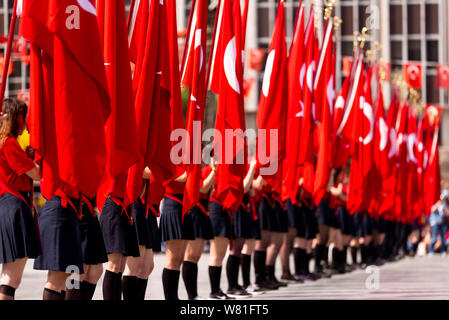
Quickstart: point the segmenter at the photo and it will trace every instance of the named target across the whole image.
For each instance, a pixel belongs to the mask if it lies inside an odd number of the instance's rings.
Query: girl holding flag
[[[14,99],[5,99],[3,103],[3,112],[0,122],[0,214],[0,264],[2,264],[2,273],[0,289],[0,300],[14,300],[15,291],[19,287],[26,262],[28,258],[35,258],[41,254],[41,248],[39,234],[34,221],[32,211],[32,180],[40,181],[39,165],[35,164],[29,155],[22,150],[16,139],[24,131],[27,112],[27,107],[24,102]]]

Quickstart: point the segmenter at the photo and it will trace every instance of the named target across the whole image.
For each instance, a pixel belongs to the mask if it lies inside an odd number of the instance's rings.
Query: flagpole
[[[6,88],[8,69],[9,71],[9,64],[11,55],[11,51],[13,42],[14,35],[16,22],[17,18],[17,4],[18,0],[15,0],[14,2],[11,22],[9,31],[7,47],[2,77],[0,92],[0,102],[1,100],[0,109],[0,113],[2,110],[2,105],[4,98]]]

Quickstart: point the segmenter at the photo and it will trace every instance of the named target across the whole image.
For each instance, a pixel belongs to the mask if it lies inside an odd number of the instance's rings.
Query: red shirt
[[[201,187],[203,184],[204,180],[208,177],[212,170],[210,167],[211,166],[204,166],[201,171]],[[211,192],[203,193],[200,192],[200,199],[208,199],[209,197],[209,193]]]
[[[345,206],[346,202],[340,198],[333,195],[331,195],[330,206],[332,208],[337,208],[337,206]],[[343,185],[342,191],[342,195],[346,195],[347,193],[347,186],[345,185]],[[337,187],[338,187],[338,185],[334,186]]]
[[[7,138],[0,150],[0,181],[4,183],[7,188],[14,192],[23,191],[31,191],[32,185],[29,177],[24,174],[35,167],[34,163],[22,149],[16,139],[12,138]]]

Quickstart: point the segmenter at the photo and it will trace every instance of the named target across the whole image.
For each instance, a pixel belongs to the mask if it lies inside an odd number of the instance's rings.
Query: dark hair
[[[23,116],[24,121],[26,119],[28,108],[26,104],[22,101],[14,98],[6,98],[3,103],[3,109],[2,115],[7,115],[5,119],[0,120],[0,143],[3,144],[5,140],[9,137],[17,138],[20,129],[18,120],[20,116]]]
[[[334,174],[333,178],[334,184],[338,182],[338,178],[341,173],[342,173],[343,169],[344,168],[336,168]]]

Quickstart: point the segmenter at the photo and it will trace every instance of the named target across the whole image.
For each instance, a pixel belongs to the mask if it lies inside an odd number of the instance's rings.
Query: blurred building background
[[[411,61],[421,63],[423,67],[422,87],[421,94],[424,101],[444,106],[441,134],[441,151],[442,173],[449,180],[449,91],[435,88],[436,65],[449,63],[449,1],[445,0],[338,0],[334,14],[342,18],[343,22],[338,32],[337,59],[337,74],[341,75],[342,57],[352,55],[354,31],[359,31],[365,26],[372,26],[366,49],[370,49],[375,40],[381,43],[381,58],[391,63],[392,70],[402,67],[404,63]],[[278,0],[250,0],[246,49],[268,49],[275,20]],[[21,61],[19,53],[13,55],[13,72],[8,79],[6,96],[17,96],[26,97],[29,86],[29,67]],[[256,79],[245,103],[248,128],[254,128],[263,73],[264,60],[261,71],[257,71],[247,68],[245,76]],[[7,36],[14,0],[0,0],[0,35]],[[296,14],[299,4],[299,0],[286,0],[287,43],[290,45]],[[191,6],[191,0],[176,0],[178,15],[178,28],[181,34],[187,27]],[[209,40],[212,35],[217,0],[209,0]],[[209,108],[206,116],[209,126],[213,125],[214,115],[214,98],[212,94],[209,98]],[[312,1],[319,8],[324,1],[303,0],[306,6],[306,18]],[[384,96],[388,107],[390,96],[390,87],[386,82]],[[7,45],[4,43],[0,45],[0,67],[1,65],[1,56],[5,51]],[[342,77],[337,77],[337,90],[341,87]],[[180,52],[183,46],[184,38],[180,37]],[[125,0],[128,9],[132,0]],[[322,31],[322,20],[317,30]]]

